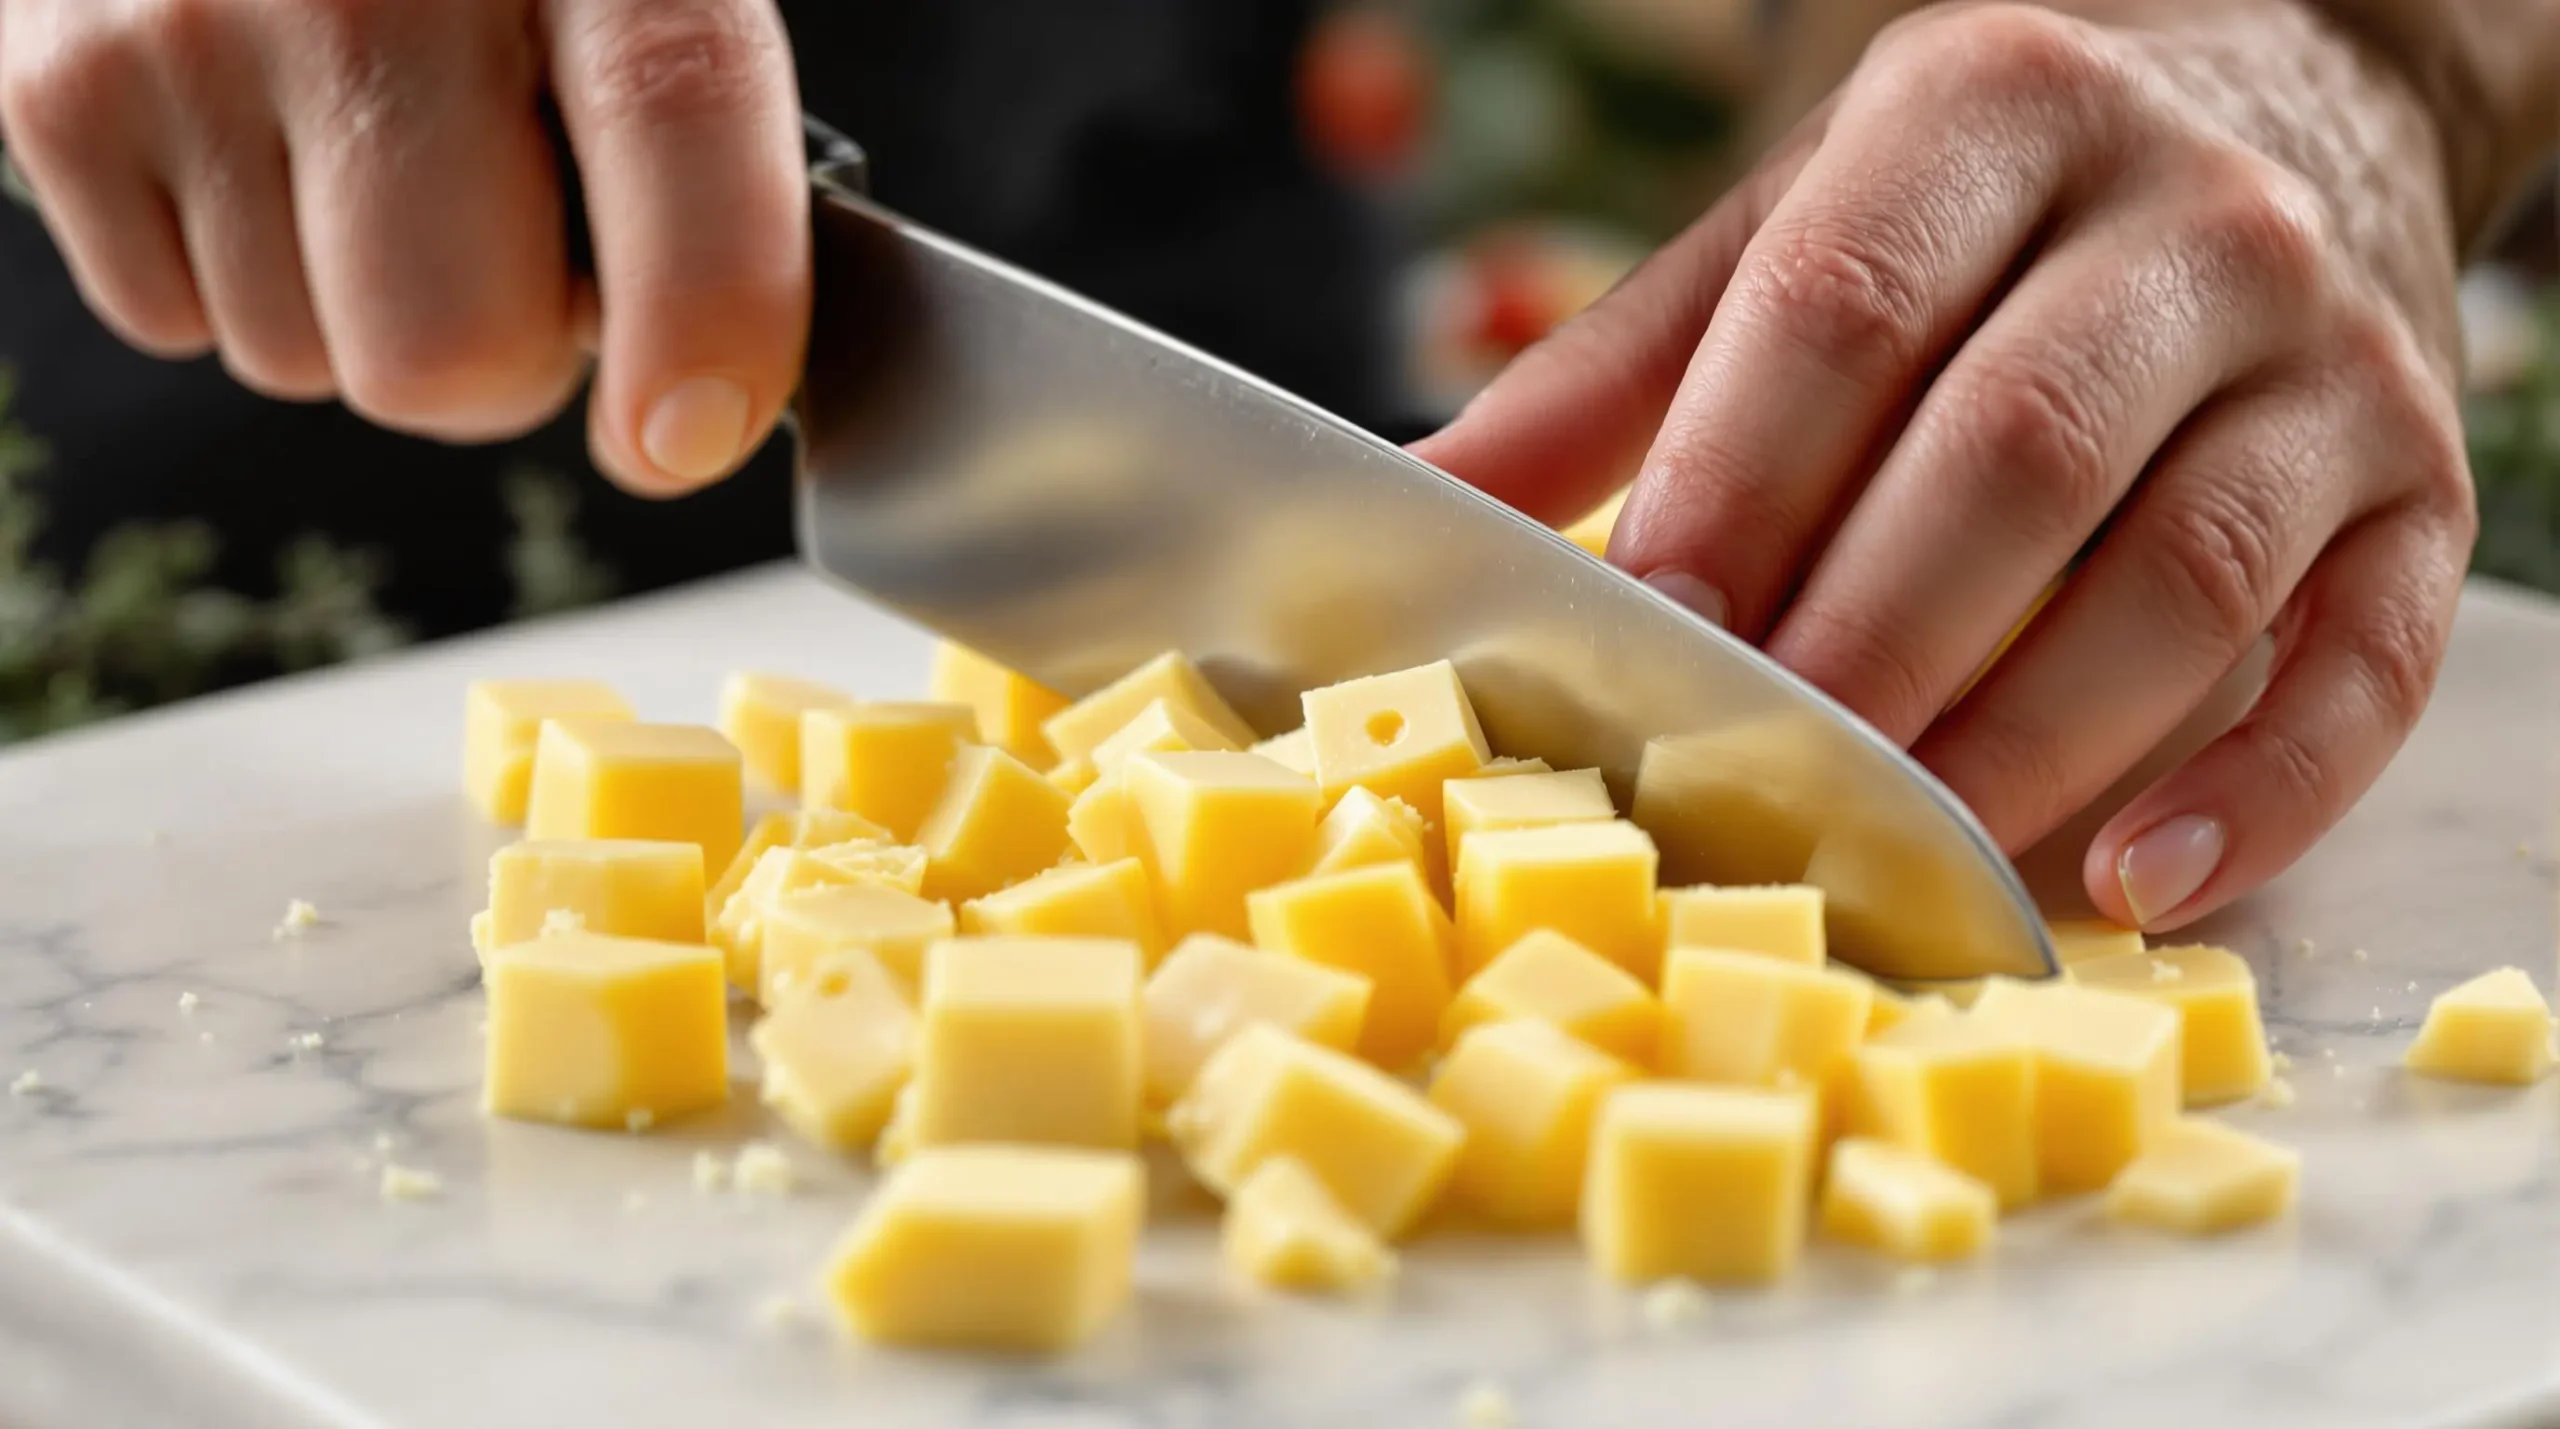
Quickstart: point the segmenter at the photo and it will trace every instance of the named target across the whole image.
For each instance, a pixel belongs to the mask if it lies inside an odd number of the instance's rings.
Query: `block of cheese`
[[[1600,772],[1594,768],[1561,772],[1482,775],[1452,779],[1443,786],[1443,826],[1447,858],[1454,868],[1468,834],[1478,830],[1524,828],[1615,819],[1616,812]]]
[[[1446,780],[1475,773],[1492,755],[1454,666],[1443,660],[1399,672],[1357,679],[1304,693],[1305,724],[1314,748],[1317,780],[1328,802],[1356,786],[1405,802],[1436,827],[1442,814],[1442,786]]]
[[[951,703],[863,703],[806,710],[802,718],[801,795],[805,807],[851,811],[883,827],[898,841],[915,842],[919,827],[941,798],[962,750],[976,747],[977,717],[972,707]]]
[[[466,687],[464,778],[466,794],[486,819],[499,824],[522,824],[526,816],[539,729],[545,719],[631,720],[634,714],[625,700],[609,686],[594,680],[480,680]]]
[[[1125,727],[1149,705],[1163,699],[1222,733],[1229,749],[1240,749],[1256,741],[1252,729],[1225,701],[1189,659],[1178,652],[1167,652],[1046,720],[1042,728],[1062,763],[1088,757],[1107,739]]]
[[[1348,1210],[1390,1240],[1402,1234],[1438,1196],[1453,1170],[1465,1135],[1462,1126],[1404,1083],[1350,1056],[1264,1022],[1239,1030],[1214,1052],[1166,1119],[1167,1131],[1195,1176],[1221,1195],[1230,1195],[1269,1158],[1289,1155],[1303,1162]]]
[[[1882,1141],[1852,1137],[1833,1143],[1822,1192],[1820,1215],[1823,1232],[1836,1239],[1872,1248],[1905,1260],[1933,1262],[1970,1258],[1989,1244],[1998,1212],[1997,1196],[1987,1184],[1926,1155]]]
[[[2554,1059],[2552,1010],[2524,970],[2508,966],[2479,976],[2434,997],[2417,1038],[2405,1053],[2404,1064],[2412,1071],[2448,1079],[2516,1085],[2533,1084],[2549,1070]]]
[[[1251,751],[1313,779],[1316,774],[1313,735],[1302,725],[1296,729],[1249,746]]]
[[[1436,1046],[1440,1020],[1451,999],[1448,971],[1451,936],[1447,920],[1415,866],[1398,860],[1257,890],[1247,900],[1253,942],[1260,948],[1367,978],[1372,988],[1357,1047],[1359,1054],[1387,1068],[1402,1068]]]
[[[1660,912],[1667,947],[1703,947],[1757,953],[1808,966],[1822,967],[1827,955],[1822,890],[1806,885],[1702,886],[1662,890]]]
[[[1400,800],[1383,797],[1357,786],[1337,800],[1318,825],[1313,854],[1307,871],[1312,877],[1390,861],[1403,861],[1427,869],[1425,827],[1420,813]]]
[[[1143,866],[1133,857],[1107,863],[1070,865],[1045,870],[1009,887],[968,902],[960,908],[960,930],[972,934],[1112,937],[1136,943],[1150,968],[1164,955],[1167,944],[1155,906],[1153,887]]]
[[[2245,960],[2216,946],[2164,947],[2144,954],[2098,958],[2073,965],[2069,972],[2075,984],[2151,999],[2175,1009],[2181,1017],[2183,1099],[2187,1107],[2209,1106],[2255,1095],[2273,1075],[2253,975]]]
[[[1573,1224],[1580,1199],[1593,1118],[1603,1096],[1636,1078],[1636,1069],[1543,1021],[1517,1020],[1485,1024],[1468,1031],[1436,1068],[1429,1089],[1430,1101],[1465,1128],[1465,1140],[1451,1184],[1451,1193],[1501,1224],[1523,1227],[1563,1227]]]
[[[728,1095],[726,991],[720,954],[712,947],[569,932],[495,947],[486,956],[483,975],[487,1009],[484,1103],[491,1115],[617,1130],[721,1104]]]
[[[1092,788],[1100,778],[1100,771],[1089,754],[1059,762],[1048,769],[1043,776],[1055,787],[1072,799]]]
[[[1242,747],[1216,726],[1174,701],[1160,698],[1150,702],[1133,719],[1094,748],[1089,757],[1097,773],[1108,773],[1136,754],[1199,751],[1233,751]]]
[[[921,897],[929,865],[926,851],[919,846],[890,843],[879,839],[859,838],[807,849],[808,856],[818,864],[858,883],[876,883]]]
[[[1203,931],[1238,938],[1247,937],[1246,894],[1294,876],[1306,863],[1318,815],[1318,795],[1313,781],[1248,752],[1202,751],[1136,755],[1120,768],[1130,809],[1133,848],[1155,879],[1167,933],[1176,938]]]
[[[757,999],[770,1008],[815,970],[847,951],[861,951],[877,961],[909,996],[919,986],[925,949],[955,933],[955,920],[949,907],[883,883],[860,880],[799,889],[776,896],[762,914]]]
[[[719,706],[718,728],[740,752],[746,772],[771,788],[796,797],[800,792],[802,714],[812,708],[844,708],[855,703],[850,696],[821,684],[775,674],[743,671],[731,673],[723,684]]]
[[[2060,963],[2066,968],[2098,958],[2143,953],[2146,947],[2140,930],[2123,928],[2101,920],[2065,920],[2048,923],[2048,933],[2054,944]]]
[[[1934,992],[1908,995],[1878,983],[1866,1031],[1868,1037],[1876,1036],[1914,1018],[1952,1015],[1959,1009],[1942,994]]]
[[[1040,726],[1069,705],[1065,697],[964,646],[946,641],[938,643],[931,669],[928,694],[935,703],[968,705],[975,713],[979,742],[1002,748],[1035,769],[1046,771],[1056,759]]]
[[[850,1152],[870,1146],[878,1137],[912,1071],[915,1018],[897,981],[868,953],[850,949],[823,960],[771,1005],[749,1034],[762,1065],[761,1099],[799,1134],[820,1147]]]
[[[885,1178],[831,1258],[825,1277],[831,1302],[847,1327],[863,1338],[900,1345],[1038,1353],[1063,1351],[1089,1338],[1126,1302],[1144,1213],[1144,1175],[1134,1155],[1059,1148],[985,1145],[916,1149]]]
[[[1305,959],[1269,952],[1209,934],[1195,934],[1176,947],[1147,980],[1140,994],[1145,1088],[1149,1105],[1168,1106],[1185,1092],[1207,1058],[1240,1028],[1257,1023],[1273,1024],[1319,1045],[1347,1052],[1354,1047],[1372,994],[1370,979]]]
[[[765,852],[776,847],[814,849],[855,840],[887,841],[887,831],[850,812],[822,810],[770,813],[759,818],[706,897],[707,916],[717,918]]]
[[[1125,771],[1115,770],[1109,777],[1099,777],[1074,796],[1068,812],[1067,829],[1070,843],[1089,863],[1104,864],[1135,855],[1138,845],[1134,835],[1132,810],[1126,792]]]
[[[1817,1088],[1831,1084],[1866,1036],[1874,995],[1874,985],[1862,976],[1781,960],[1760,953],[1674,946],[1665,963],[1662,986],[1664,1027],[1659,1066],[1669,1076],[1748,1085],[1797,1084]]]
[[[1396,1259],[1371,1228],[1352,1215],[1303,1162],[1286,1155],[1269,1157],[1238,1185],[1228,1201],[1221,1227],[1222,1256],[1230,1267],[1256,1282],[1282,1289],[1340,1294],[1366,1290],[1394,1274]]]
[[[2066,1194],[2105,1187],[2177,1114],[2180,1107],[2180,1022],[2177,1012],[2156,1002],[2089,987],[2058,983],[2029,984],[2000,978],[1987,987],[1968,1017],[2009,1031],[2026,1042],[2034,1054],[2039,1184],[2042,1189]]]
[[[1600,1050],[1639,1067],[1653,1067],[1663,1021],[1663,1007],[1652,991],[1628,972],[1563,935],[1542,929],[1529,933],[1499,955],[1461,989],[1441,1018],[1440,1044],[1445,1051],[1470,1027],[1525,1017],[1547,1022]]]
[[[921,1147],[967,1142],[1043,1143],[1117,1149],[1136,1145],[1140,1099],[1139,954],[1126,940],[1047,938],[959,938],[936,944],[926,955],[917,1046],[912,1144]]]
[[[924,894],[935,899],[959,901],[983,897],[1056,865],[1068,848],[1067,821],[1071,800],[1015,757],[990,746],[969,746],[952,759],[947,785],[916,833],[916,841],[927,853]]]
[[[817,856],[819,851],[786,847],[768,848],[710,923],[710,942],[724,953],[730,981],[744,992],[757,993],[763,990],[762,955],[765,916],[783,896],[804,890],[863,881],[857,874]]]
[[[2215,1234],[2276,1218],[2291,1209],[2298,1192],[2300,1161],[2298,1152],[2202,1118],[2186,1115],[2164,1128],[2142,1155],[2125,1169],[2107,1191],[2106,1209],[2111,1218],[2191,1235]]]
[[[705,941],[702,849],[695,843],[640,840],[526,840],[499,850],[491,859],[488,940],[491,947],[521,942],[541,935],[553,912],[566,912],[589,932],[698,945]]]
[[[1581,1239],[1596,1267],[1620,1281],[1647,1282],[1677,1277],[1709,1283],[1767,1283],[1782,1278],[1798,1260],[1804,1240],[1817,1136],[1817,1106],[1808,1091],[1752,1089],[1666,1082],[1625,1084],[1605,1096],[1593,1127],[1580,1216]]]
[[[1930,1156],[1989,1184],[2005,1209],[2032,1202],[2038,1191],[2038,1152],[2033,1052],[2022,1038],[2002,1028],[1962,1016],[1910,1020],[1866,1042],[1855,1052],[1848,1121],[1852,1130]]]
[[[1648,984],[1655,982],[1662,947],[1656,918],[1655,883],[1658,855],[1650,836],[1630,822],[1611,821],[1480,832],[1467,841],[1454,876],[1460,979],[1473,976],[1501,952],[1535,929],[1551,929],[1612,960]]]
[[[527,837],[538,839],[639,839],[688,841],[701,846],[705,869],[725,866],[743,838],[743,778],[738,750],[714,730],[704,727],[581,718],[547,720],[538,736],[527,818]]]

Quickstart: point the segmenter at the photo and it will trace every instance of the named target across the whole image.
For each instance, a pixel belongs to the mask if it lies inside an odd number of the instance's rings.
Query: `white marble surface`
[[[1501,1384],[1528,1425],[1990,1427],[2560,1424],[2560,1081],[2520,1094],[2410,1083],[2391,1067],[2431,994],[2477,968],[2521,962],[2548,986],[2554,967],[2552,752],[2560,723],[2560,612],[2503,593],[2474,593],[2433,715],[2383,787],[2309,862],[2216,930],[2257,963],[2299,1104],[2234,1114],[2305,1151],[2307,1195],[2293,1222],[2201,1246],[2106,1229],[2081,1202],[2013,1220],[1989,1260],[1912,1286],[1875,1261],[1827,1248],[1783,1291],[1717,1295],[1704,1318],[1671,1332],[1647,1328],[1634,1297],[1593,1283],[1569,1243],[1426,1237],[1388,1304],[1353,1308],[1257,1295],[1216,1272],[1211,1219],[1196,1199],[1161,1200],[1132,1311],[1082,1354],[1028,1368],[859,1349],[817,1322],[771,1327],[759,1309],[806,1282],[859,1201],[867,1173],[794,1149],[804,1186],[780,1203],[695,1192],[691,1154],[770,1134],[752,1103],[640,1139],[486,1122],[476,1112],[479,1001],[464,930],[499,835],[474,821],[456,792],[459,686],[476,673],[590,673],[616,680],[654,717],[706,719],[725,668],[770,664],[887,694],[919,685],[924,642],[794,574],[778,571],[153,715],[0,756],[0,1081],[32,1068],[44,1088],[0,1101],[0,1423],[16,1426],[847,1424],[1225,1425],[1449,1423],[1467,1385]],[[376,1192],[380,1132],[398,1162],[442,1177],[440,1199],[388,1204]],[[314,901],[327,921],[293,942],[271,932],[291,897]]]

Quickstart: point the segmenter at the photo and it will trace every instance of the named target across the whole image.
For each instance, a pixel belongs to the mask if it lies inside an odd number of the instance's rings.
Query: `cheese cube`
[[[855,881],[805,888],[778,895],[763,912],[757,988],[759,1001],[770,1008],[822,966],[850,950],[872,956],[906,991],[918,988],[925,949],[953,935],[956,923],[949,907],[882,883]]]
[[[2115,1219],[2191,1235],[2215,1234],[2272,1219],[2289,1211],[2298,1195],[2300,1154],[2210,1120],[2189,1116],[2170,1123],[2109,1188],[2105,1210]]]
[[[494,1116],[620,1130],[641,1119],[658,1121],[722,1103],[728,1095],[726,996],[719,953],[710,947],[570,932],[492,948],[483,973],[488,1012],[485,1052],[485,1107]]]
[[[765,918],[783,896],[804,890],[863,881],[855,874],[817,857],[815,852],[779,846],[768,849],[711,922],[710,942],[724,953],[729,980],[743,991],[757,994],[763,990],[762,957]]]
[[[1223,1257],[1233,1269],[1258,1282],[1279,1288],[1329,1293],[1346,1293],[1367,1289],[1393,1274],[1397,1262],[1374,1231],[1350,1214],[1305,1164],[1287,1155],[1265,1159],[1237,1188],[1228,1201],[1221,1232]]]
[[[1053,786],[1073,799],[1091,788],[1100,780],[1100,772],[1091,755],[1082,755],[1070,760],[1061,762],[1048,769],[1044,776]]]
[[[1615,819],[1616,812],[1600,772],[1594,768],[1556,773],[1524,773],[1456,778],[1443,785],[1443,827],[1448,860],[1454,867],[1468,834],[1478,830],[1538,827]]]
[[[824,960],[771,1005],[749,1036],[763,1067],[761,1099],[801,1136],[823,1148],[852,1152],[875,1142],[912,1070],[915,1019],[898,985],[871,954],[851,949]]]
[[[1648,988],[1620,967],[1561,935],[1543,929],[1531,932],[1502,953],[1464,986],[1441,1018],[1440,1044],[1445,1050],[1470,1028],[1486,1023],[1527,1017],[1549,1023],[1595,1048],[1640,1067],[1653,1066],[1663,1022],[1663,1007]]]
[[[2059,961],[2064,968],[2103,957],[2143,953],[2146,947],[2140,930],[2124,928],[2101,920],[2065,920],[2048,924],[2047,931],[2055,946]]]
[[[466,691],[464,777],[466,794],[487,820],[508,826],[525,822],[539,728],[545,719],[574,717],[598,720],[630,720],[633,710],[613,688],[593,680],[483,680],[471,682]]]
[[[1229,749],[1240,749],[1256,741],[1252,729],[1223,699],[1189,659],[1178,652],[1168,652],[1046,720],[1042,728],[1063,763],[1088,756],[1109,737],[1123,729],[1149,705],[1160,699],[1187,712],[1223,734]]]
[[[1873,1001],[1873,984],[1860,976],[1784,961],[1757,953],[1675,946],[1666,961],[1662,990],[1665,1026],[1659,1066],[1669,1076],[1750,1085],[1798,1084],[1822,1088],[1839,1075],[1865,1037]]]
[[[976,748],[977,716],[969,706],[945,703],[867,703],[807,710],[802,719],[801,796],[805,807],[851,811],[877,824],[902,843],[916,841],[919,828],[943,795],[962,749]]]
[[[900,1345],[1041,1353],[1069,1349],[1099,1330],[1128,1297],[1145,1196],[1143,1169],[1132,1154],[991,1145],[917,1149],[888,1175],[830,1260],[826,1278],[831,1302],[847,1327],[863,1338]]]
[[[1097,774],[1110,772],[1135,754],[1200,751],[1232,751],[1241,747],[1208,721],[1170,700],[1160,699],[1152,701],[1129,722],[1097,746],[1088,756]]]
[[[1875,1249],[1905,1260],[1932,1262],[1962,1259],[1978,1253],[1989,1243],[1999,1206],[1992,1188],[1975,1178],[1907,1148],[1862,1138],[1845,1138],[1833,1144],[1822,1193],[1821,1220],[1824,1232],[1833,1238]]]
[[[1133,856],[1138,848],[1133,826],[1133,815],[1126,792],[1125,771],[1115,770],[1109,777],[1098,778],[1075,796],[1068,812],[1067,830],[1071,844],[1089,863],[1102,864]]]
[[[1529,932],[1544,928],[1564,934],[1651,984],[1659,968],[1661,945],[1655,910],[1656,849],[1649,835],[1632,823],[1612,821],[1481,832],[1467,840],[1456,871],[1456,914],[1461,978],[1470,977]]]
[[[2039,1185],[2062,1194],[2097,1189],[2107,1185],[2180,1110],[2180,1021],[2177,1013],[2154,1002],[2090,988],[2057,983],[2027,984],[2003,979],[1988,987],[1969,1015],[1974,1020],[2009,1031],[2026,1042],[2034,1054]]]
[[[1621,490],[1598,507],[1561,532],[1566,538],[1596,558],[1606,559],[1607,548],[1619,516],[1632,489],[1631,485]]]
[[[1594,1112],[1608,1092],[1635,1079],[1636,1069],[1542,1021],[1521,1020],[1480,1025],[1467,1032],[1438,1066],[1430,1083],[1430,1101],[1465,1127],[1465,1140],[1451,1185],[1452,1193],[1499,1223],[1523,1227],[1571,1226],[1579,1204]]]
[[[991,747],[971,745],[953,760],[948,784],[918,831],[916,840],[926,851],[925,895],[936,899],[957,901],[982,897],[1055,865],[1068,847],[1067,820],[1070,800],[1015,757]]]
[[[1818,1128],[1815,1104],[1809,1092],[1640,1082],[1615,1089],[1604,1099],[1594,1125],[1579,1220],[1585,1250],[1603,1272],[1621,1281],[1644,1282],[1678,1277],[1705,1282],[1767,1283],[1782,1278],[1801,1255]]]
[[[1854,1082],[1849,1120],[1853,1130],[1932,1157],[1989,1184],[2005,1209],[2024,1205],[2036,1197],[2038,1151],[2033,1053],[2018,1035],[1967,1016],[1911,1020],[1865,1043],[1853,1056]]]
[[[1167,933],[1176,937],[1202,931],[1240,938],[1247,934],[1246,894],[1293,876],[1305,864],[1315,828],[1319,799],[1313,782],[1257,756],[1240,752],[1177,752],[1135,756],[1122,766],[1137,853],[1154,876]]]
[[[767,814],[759,819],[706,896],[707,916],[716,919],[766,851],[776,847],[813,849],[857,839],[887,840],[887,831],[857,815],[841,811],[806,810]]]
[[[1441,822],[1443,782],[1476,772],[1491,756],[1482,730],[1453,665],[1442,661],[1398,672],[1358,679],[1306,692],[1302,700],[1323,796],[1331,801],[1356,786],[1406,802],[1432,826]]]
[[[845,876],[850,882],[879,884],[921,897],[927,872],[928,857],[922,848],[885,842],[875,839],[854,839],[807,850],[809,858],[815,863]]]
[[[2525,1085],[2539,1080],[2553,1064],[2553,1016],[2529,975],[2517,967],[2506,967],[2476,977],[2435,997],[2423,1025],[2403,1060],[2408,1069],[2431,1076],[2468,1081]]]
[[[1195,1176],[1221,1195],[1230,1195],[1264,1162],[1279,1155],[1297,1157],[1359,1220],[1390,1240],[1405,1232],[1437,1196],[1452,1173],[1465,1135],[1462,1126],[1403,1083],[1341,1052],[1321,1047],[1271,1024],[1254,1023],[1233,1034],[1204,1064],[1189,1090],[1167,1115],[1167,1130]]]
[[[499,850],[491,859],[488,942],[495,947],[539,937],[554,910],[569,913],[588,932],[699,945],[705,941],[702,850],[696,843],[643,840],[527,840]]]
[[[1913,1019],[1953,1015],[1959,1010],[1942,994],[1933,992],[1910,996],[1878,983],[1865,1035],[1871,1038]]]
[[[1802,884],[1742,887],[1703,886],[1663,890],[1659,898],[1667,948],[1702,947],[1756,953],[1816,968],[1826,963],[1827,948],[1822,890]]]
[[[1314,744],[1312,733],[1302,725],[1296,729],[1250,746],[1250,751],[1312,779],[1316,776]]]
[[[1357,1047],[1359,1054],[1385,1067],[1400,1068],[1435,1047],[1440,1019],[1450,1000],[1448,969],[1450,935],[1447,920],[1414,866],[1396,861],[1254,891],[1247,900],[1253,941],[1260,948],[1362,976],[1373,986]]]
[[[848,695],[815,683],[773,674],[741,671],[728,676],[720,696],[719,729],[740,752],[747,772],[770,787],[796,797],[800,792],[802,714],[812,708],[844,708],[854,703]]]
[[[2183,1100],[2187,1107],[2209,1106],[2257,1094],[2272,1074],[2252,971],[2244,961],[2225,949],[2197,946],[2160,948],[2145,954],[2103,957],[2073,965],[2069,974],[2078,985],[2146,998],[2174,1008],[2181,1016]]]
[[[1047,938],[960,938],[937,944],[927,953],[917,1048],[915,1119],[910,1133],[916,1147],[975,1141],[1051,1143],[1117,1149],[1135,1146],[1140,1098],[1139,954],[1124,940]]]
[[[1187,1090],[1203,1062],[1234,1033],[1248,1025],[1267,1022],[1322,1046],[1348,1052],[1354,1045],[1372,995],[1370,979],[1300,958],[1269,952],[1202,933],[1186,939],[1158,967],[1142,989],[1141,1004],[1145,1088],[1150,1105],[1167,1106]]]
[[[1162,956],[1167,946],[1154,905],[1154,892],[1142,864],[1132,857],[1105,864],[1064,866],[1043,871],[1022,882],[962,905],[960,912],[961,930],[969,934],[1120,937],[1136,944],[1151,968]]]
[[[946,641],[937,645],[930,676],[929,697],[936,703],[968,705],[975,713],[978,742],[1002,748],[1035,769],[1046,771],[1056,757],[1041,729],[1042,723],[1067,707],[1067,698],[963,646]]]
[[[546,721],[537,740],[526,833],[533,839],[639,839],[687,841],[701,846],[705,868],[724,867],[743,837],[743,787],[739,752],[709,728],[581,718]]]
[[[1363,788],[1354,788],[1333,804],[1318,826],[1312,860],[1307,871],[1312,876],[1341,872],[1378,863],[1401,861],[1412,863],[1417,869],[1427,868],[1425,829],[1420,813],[1400,800],[1385,798]]]

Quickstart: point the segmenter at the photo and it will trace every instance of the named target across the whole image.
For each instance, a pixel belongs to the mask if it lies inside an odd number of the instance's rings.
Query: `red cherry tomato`
[[[1320,160],[1340,172],[1365,179],[1385,176],[1403,167],[1418,146],[1430,87],[1428,64],[1421,45],[1402,20],[1379,10],[1352,8],[1334,11],[1318,22],[1301,59],[1298,80],[1299,112],[1309,143]]]

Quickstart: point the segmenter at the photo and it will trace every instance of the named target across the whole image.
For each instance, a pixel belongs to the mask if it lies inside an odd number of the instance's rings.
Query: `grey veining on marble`
[[[920,688],[926,642],[793,572],[776,570],[157,713],[0,755],[0,1081],[34,1069],[43,1088],[0,1100],[0,1425],[890,1425],[1445,1425],[1469,1384],[1502,1385],[1526,1425],[1694,1425],[1864,1429],[2554,1425],[2560,1406],[2560,1080],[2521,1093],[2412,1083],[2391,1066],[2433,993],[2488,965],[2522,963],[2548,989],[2555,971],[2553,759],[2560,736],[2560,610],[2506,592],[2472,593],[2434,712],[2380,789],[2300,869],[2208,930],[2256,964],[2298,1104],[2230,1114],[2305,1152],[2306,1198],[2291,1222],[2200,1245],[2109,1229],[2082,1200],[2011,1220],[1989,1259],[1912,1283],[1879,1261],[1825,1247],[1780,1291],[1720,1294],[1692,1325],[1649,1328],[1634,1295],[1594,1283],[1569,1241],[1427,1235],[1386,1304],[1353,1307],[1257,1294],[1218,1272],[1210,1214],[1166,1176],[1132,1309],[1094,1345],[1055,1364],[1016,1366],[858,1348],[817,1319],[767,1324],[772,1297],[798,1297],[858,1203],[869,1172],[789,1145],[803,1184],[781,1201],[695,1191],[691,1155],[771,1135],[746,1087],[730,1110],[631,1138],[484,1121],[477,1112],[479,999],[464,927],[501,834],[475,822],[457,792],[460,684],[479,674],[591,674],[617,681],[651,717],[707,720],[723,671],[764,665],[887,695]],[[382,1201],[375,1137],[388,1133],[392,1159],[443,1179],[436,1200]],[[293,940],[272,931],[290,898],[315,902],[326,921]]]

